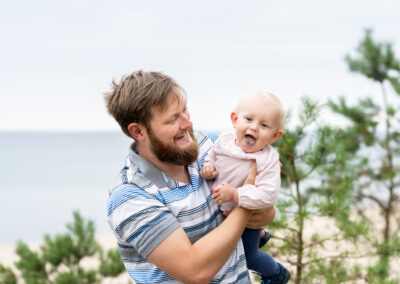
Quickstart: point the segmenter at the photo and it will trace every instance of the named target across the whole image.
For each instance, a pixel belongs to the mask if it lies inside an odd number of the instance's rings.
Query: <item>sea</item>
[[[0,244],[14,244],[18,241],[34,243],[40,242],[46,234],[52,236],[56,234],[67,232],[66,224],[73,221],[73,211],[79,211],[84,220],[92,220],[96,226],[96,235],[112,234],[106,220],[107,202],[109,189],[113,186],[119,173],[123,166],[132,140],[120,132],[80,133],[42,133],[0,132]],[[221,131],[205,131],[215,139]],[[396,164],[400,164],[400,159],[396,159]],[[380,196],[386,197],[383,191]]]
[[[31,242],[40,242],[46,234],[50,236],[67,231],[66,224],[73,221],[72,211],[79,211],[85,220],[92,220],[96,227],[96,234],[107,234],[111,232],[106,221],[106,209],[109,188],[113,185],[119,172],[122,168],[128,152],[129,146],[132,141],[121,133],[106,132],[102,133],[0,133],[0,244],[13,244],[18,241]]]

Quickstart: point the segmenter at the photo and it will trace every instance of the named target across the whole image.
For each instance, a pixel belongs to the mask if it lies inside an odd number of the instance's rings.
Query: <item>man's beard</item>
[[[189,148],[182,150],[178,148],[178,147],[174,145],[170,145],[166,144],[156,137],[156,136],[151,129],[148,132],[151,145],[151,149],[154,154],[158,159],[159,161],[173,164],[187,166],[193,163],[197,159],[198,155],[198,145],[196,142],[192,128],[189,128],[188,131],[193,141]]]

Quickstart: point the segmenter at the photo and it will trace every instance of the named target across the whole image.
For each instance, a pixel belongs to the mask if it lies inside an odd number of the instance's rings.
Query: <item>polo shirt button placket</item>
[[[175,182],[174,181],[170,179],[171,180],[168,180],[167,186],[171,189],[175,188]]]

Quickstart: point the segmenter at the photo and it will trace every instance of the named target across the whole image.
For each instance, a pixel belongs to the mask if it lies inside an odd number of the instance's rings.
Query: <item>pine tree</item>
[[[85,284],[98,283],[105,277],[115,277],[125,271],[125,269],[120,257],[118,249],[113,249],[105,253],[95,239],[95,227],[93,221],[85,221],[78,212],[73,212],[73,222],[67,225],[68,232],[63,234],[58,234],[53,237],[46,235],[39,251],[33,251],[24,242],[17,242],[16,253],[20,259],[15,264],[26,284]],[[17,284],[17,278],[12,270],[3,266],[0,263],[0,283],[11,284]],[[98,269],[85,270],[81,265],[82,260],[87,257],[95,257],[99,258],[100,262]]]
[[[7,284],[17,284],[17,278],[15,274],[11,269],[6,267],[1,264],[0,265],[0,283]]]
[[[353,196],[360,214],[365,220],[369,218],[363,213],[365,204],[374,204],[379,207],[384,225],[381,234],[377,234],[372,243],[375,253],[380,257],[376,265],[368,269],[368,278],[370,283],[384,283],[389,276],[390,268],[390,257],[400,256],[400,240],[398,230],[400,226],[400,220],[395,210],[399,210],[400,180],[400,101],[398,95],[400,95],[400,62],[396,57],[391,44],[375,42],[372,37],[372,31],[368,30],[356,49],[355,56],[347,55],[345,59],[349,67],[350,71],[361,74],[370,80],[380,85],[381,89],[380,96],[360,99],[357,105],[350,106],[342,96],[338,101],[330,101],[329,105],[333,111],[348,119],[350,126],[346,129],[343,137],[347,142],[347,150],[353,154],[350,161],[355,169]]]
[[[361,222],[350,221],[348,217],[350,213],[349,193],[352,187],[351,169],[347,169],[347,154],[346,149],[338,138],[341,134],[340,130],[319,124],[318,120],[321,106],[310,99],[303,98],[303,109],[300,113],[300,123],[295,127],[287,127],[284,136],[275,144],[279,149],[280,159],[282,163],[282,185],[280,198],[277,204],[281,216],[272,224],[268,226],[268,230],[278,230],[273,235],[276,240],[280,240],[277,251],[278,256],[282,259],[282,255],[286,255],[286,261],[296,268],[292,273],[292,278],[295,283],[309,283],[316,278],[327,283],[339,283],[349,279],[355,279],[360,277],[359,268],[350,269],[344,260],[355,253],[351,251],[339,250],[332,255],[319,255],[320,251],[329,243],[339,245],[342,240],[356,241],[359,237],[359,233],[366,232],[368,228]],[[332,225],[338,228],[327,235],[312,224],[312,219],[317,217],[324,218],[330,220]],[[306,233],[314,229],[315,233],[310,237],[306,237]]]

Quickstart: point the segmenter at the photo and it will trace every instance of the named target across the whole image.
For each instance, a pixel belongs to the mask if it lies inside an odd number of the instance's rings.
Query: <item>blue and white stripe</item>
[[[125,167],[121,171],[115,187],[110,190],[108,205],[108,221],[117,239],[122,259],[129,274],[137,283],[180,283],[148,261],[145,257],[166,238],[179,227],[183,228],[191,242],[193,243],[218,226],[222,221],[222,215],[216,204],[212,201],[209,185],[200,177],[199,173],[204,159],[212,145],[211,140],[204,134],[196,132],[196,139],[199,144],[199,160],[188,167],[191,184],[186,184],[172,180],[134,152],[130,151]],[[250,283],[247,270],[242,243],[240,241],[228,261],[216,275],[211,283]]]

